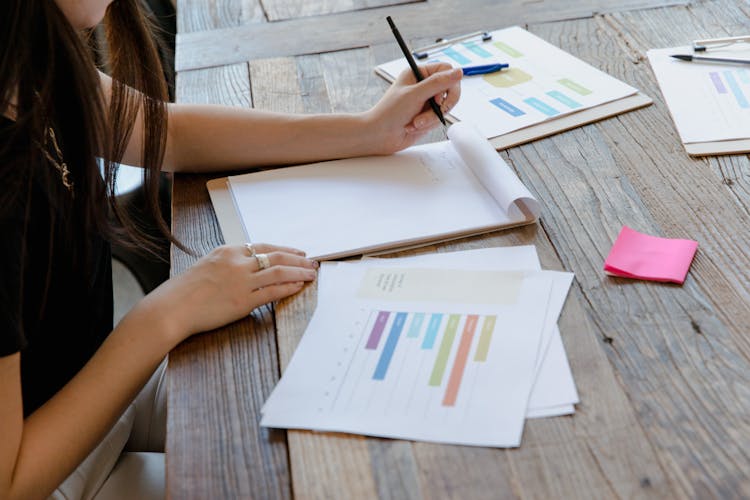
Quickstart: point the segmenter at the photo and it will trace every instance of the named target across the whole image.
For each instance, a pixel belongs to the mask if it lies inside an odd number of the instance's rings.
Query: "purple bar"
[[[380,311],[377,316],[376,320],[365,347],[367,349],[377,349],[378,344],[384,330],[386,324],[388,320],[390,312],[384,311]]]
[[[720,94],[726,94],[727,90],[722,81],[718,73],[716,72],[710,72],[709,75],[713,83],[717,90]]]

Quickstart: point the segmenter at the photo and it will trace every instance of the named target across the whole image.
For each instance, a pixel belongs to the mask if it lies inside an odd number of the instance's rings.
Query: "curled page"
[[[540,211],[540,205],[511,169],[497,153],[490,143],[472,126],[463,122],[459,122],[452,125],[448,130],[448,136],[454,148],[464,162],[471,170],[503,210],[512,218],[520,217],[525,219],[538,218]]]

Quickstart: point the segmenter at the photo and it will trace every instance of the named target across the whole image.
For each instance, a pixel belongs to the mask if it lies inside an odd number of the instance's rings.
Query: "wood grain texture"
[[[483,0],[457,1],[431,1],[328,15],[314,16],[271,23],[249,24],[230,28],[192,33],[178,33],[175,64],[177,71],[223,65],[257,59],[331,52],[395,41],[385,21],[385,15],[392,15],[407,43],[415,38],[430,38],[450,36],[475,31],[479,29],[490,30],[517,24],[535,23],[580,18],[589,18],[595,13],[665,5],[684,4],[689,0],[571,0],[564,2],[556,0],[541,0],[530,3],[526,0],[506,0],[502,2]]]
[[[361,438],[293,431],[288,433],[294,491],[301,491],[313,498],[327,498],[334,490],[338,498],[360,497],[362,484],[373,483],[378,498],[489,498],[497,496],[546,496],[601,498],[610,496],[635,497],[643,494],[666,495],[670,490],[660,465],[638,421],[603,352],[601,338],[586,320],[582,307],[571,298],[562,321],[571,362],[584,402],[575,418],[529,421],[521,450],[505,451],[372,439]],[[325,110],[327,101],[330,109],[345,112],[361,110],[377,101],[387,85],[371,71],[379,57],[388,56],[389,48],[378,46],[374,50],[360,49],[300,58],[297,70],[307,102],[317,95],[318,104],[305,104],[304,109]],[[276,306],[282,367],[292,354],[315,305],[314,291],[307,290],[305,294]],[[419,250],[418,252],[533,243],[545,250],[547,265],[560,269],[561,265],[544,233],[531,227]],[[300,104],[289,87],[275,87],[274,96],[286,96],[286,105],[276,100],[276,110],[298,110]],[[289,78],[296,77],[290,65],[276,61],[270,68],[287,68]],[[614,443],[622,453],[612,454]],[[331,477],[331,470],[340,472]],[[335,453],[344,448],[346,453]]]
[[[292,431],[267,433],[257,427],[258,408],[295,349],[316,304],[315,286],[309,285],[299,294],[215,334],[193,337],[170,356],[170,406],[168,444],[168,484],[171,497],[216,497],[391,498],[740,498],[750,496],[750,340],[746,329],[750,320],[749,191],[750,156],[691,159],[685,154],[644,53],[649,48],[683,44],[696,37],[743,33],[750,30],[750,2],[719,0],[653,9],[629,10],[665,2],[606,2],[608,8],[560,1],[552,14],[586,13],[579,19],[527,25],[532,32],[644,91],[656,101],[649,107],[506,151],[501,153],[545,207],[540,224],[412,251],[403,254],[534,243],[545,268],[574,271],[576,278],[559,324],[582,402],[574,416],[527,421],[521,448],[510,450],[449,446],[338,434]],[[178,100],[194,102],[221,102],[257,108],[296,112],[360,111],[375,103],[387,85],[371,72],[375,64],[398,56],[390,38],[371,47],[291,58],[264,59],[217,69],[179,72]],[[701,243],[685,285],[677,286],[606,277],[602,271],[603,261],[623,223],[650,234],[696,239]],[[222,240],[201,176],[175,176],[173,224],[176,234],[203,254]],[[173,274],[181,272],[195,259],[173,250]],[[524,4],[530,22],[548,3]],[[326,18],[360,20],[360,12]],[[313,18],[295,21],[309,30]],[[595,9],[610,13],[590,17]],[[440,140],[436,132],[424,140]]]
[[[623,223],[651,234],[695,238],[708,244],[739,236],[739,248],[747,248],[744,234],[736,235],[737,228],[746,226],[747,213],[739,211],[721,180],[675,146],[673,128],[664,107],[657,105],[513,150],[510,155],[526,184],[534,188],[550,209],[545,220],[552,241],[566,268],[575,272],[593,322],[606,340],[608,356],[622,381],[676,494],[700,497],[729,497],[748,491],[747,463],[748,427],[747,416],[750,400],[744,387],[750,370],[746,356],[718,312],[723,306],[720,289],[703,287],[704,259],[723,259],[732,273],[734,256],[715,247],[716,254],[702,247],[684,287],[606,278],[600,271],[604,258]],[[657,25],[644,21],[658,16],[659,10],[635,15],[647,28],[635,22],[622,31],[615,30],[602,18],[589,22],[555,23],[534,28],[538,34],[573,53],[580,54],[604,70],[653,94],[658,93],[639,57],[622,48],[634,43],[622,33],[653,33]],[[676,25],[698,24],[678,15],[688,9],[667,9],[660,25],[662,33]],[[717,13],[724,6],[715,2]],[[631,13],[612,17],[627,18]]]
[[[390,6],[408,3],[413,3],[427,0],[320,0],[315,2],[295,0],[261,0],[268,19],[270,21],[276,21],[328,14]]]
[[[258,426],[261,405],[279,378],[273,308],[266,305],[256,310],[249,319],[230,325],[217,332],[194,336],[171,353],[168,367],[167,488],[171,498],[217,498],[244,497],[285,498],[291,496],[285,437],[282,432],[270,432]],[[204,185],[209,177],[201,175],[178,175],[173,182],[172,221],[175,235],[201,256],[224,242]],[[179,73],[177,83],[177,97],[180,102],[207,103],[221,102],[241,106],[250,106],[247,64],[223,68]],[[194,262],[196,258],[172,248],[172,276],[180,274]]]
[[[178,0],[177,5],[177,30],[179,34],[235,27],[262,22],[266,20],[260,0]]]

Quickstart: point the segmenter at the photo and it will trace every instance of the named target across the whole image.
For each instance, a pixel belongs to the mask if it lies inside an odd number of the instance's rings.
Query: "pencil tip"
[[[671,55],[671,57],[681,60],[688,61],[692,61],[692,58],[694,58],[690,55],[674,54],[676,55]]]

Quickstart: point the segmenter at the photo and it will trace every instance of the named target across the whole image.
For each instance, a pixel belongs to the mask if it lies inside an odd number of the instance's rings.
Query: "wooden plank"
[[[193,33],[177,33],[176,71],[223,65],[257,59],[330,52],[395,41],[385,21],[385,15],[392,15],[406,39],[444,37],[483,29],[490,30],[517,24],[536,23],[590,17],[595,13],[662,5],[684,4],[690,0],[571,0],[564,2],[553,0],[538,0],[530,10],[527,0],[508,0],[501,2],[446,2],[435,8],[432,2],[401,5],[322,16],[318,16]]]
[[[265,11],[269,21],[276,21],[328,14],[390,6],[409,3],[414,3],[427,0],[327,0],[312,2],[301,0],[261,0]]]
[[[607,351],[677,496],[710,497],[732,497],[748,491],[748,396],[737,388],[750,372],[750,365],[731,330],[721,319],[723,304],[711,299],[722,290],[707,287],[713,271],[702,266],[705,258],[725,258],[700,251],[689,277],[682,287],[604,277],[601,265],[622,223],[649,233],[722,242],[724,230],[733,233],[747,225],[747,212],[738,213],[736,203],[726,196],[726,186],[673,145],[668,116],[662,106],[655,106],[512,150],[510,155],[525,184],[536,191],[549,209],[543,217],[551,239],[565,267],[574,271],[591,319],[607,345]],[[636,84],[653,77],[643,68],[642,49],[636,59],[622,49],[633,42],[626,33],[668,33],[684,23],[694,24],[697,32],[698,19],[678,15],[687,9],[665,9],[661,22],[646,27],[637,24],[658,15],[657,11],[640,14],[620,32],[600,17],[597,23],[571,22],[532,27],[534,32],[576,54],[584,54],[607,72]],[[739,235],[740,248],[746,248],[746,235]],[[711,6],[720,12],[722,1]],[[617,14],[614,18],[627,18],[630,14]]]
[[[694,269],[703,271],[703,283],[723,322],[732,328],[734,342],[745,356],[750,356],[750,340],[746,334],[746,321],[750,320],[749,312],[745,304],[750,300],[747,285],[750,274],[746,266],[750,263],[745,247],[748,242],[743,228],[746,223],[750,204],[745,180],[750,172],[750,158],[746,155],[734,155],[693,159],[687,158],[658,86],[652,77],[642,82],[656,99],[655,107],[662,110],[658,126],[669,131],[668,143],[643,145],[657,149],[659,154],[652,162],[675,164],[672,175],[662,181],[680,189],[655,191],[660,177],[643,179],[645,196],[660,220],[674,233],[679,230],[700,242],[699,258],[694,264]],[[646,66],[645,52],[648,48],[676,46],[694,38],[724,36],[737,32],[744,18],[747,24],[747,13],[735,2],[713,2],[675,11],[654,10],[648,17],[641,14],[609,17],[604,20],[623,34],[625,41],[634,53],[633,57],[642,57]],[[674,20],[675,28],[668,31],[655,28],[668,17]],[[688,203],[697,210],[687,219],[680,208]],[[620,148],[631,146],[629,140],[615,148],[617,155]],[[641,128],[641,125],[627,122],[629,128]]]
[[[289,431],[287,435],[294,492],[297,497],[327,499],[370,498],[375,496],[375,486],[370,470],[367,443],[364,438],[357,436],[325,434],[301,431]],[[250,64],[253,93],[257,98],[255,104],[257,108],[282,112],[331,112],[326,88],[318,56],[303,57],[298,65],[293,59],[280,59],[256,61]],[[276,322],[279,360],[282,371],[287,365],[315,307],[317,294],[314,285],[309,285],[295,297],[280,301],[276,307]]]
[[[286,498],[291,496],[286,444],[283,433],[267,431],[258,427],[260,407],[278,379],[278,365],[272,307],[266,306],[255,311],[248,320],[235,323],[214,333],[199,335],[187,340],[171,353],[168,366],[167,489],[171,498],[213,498],[240,497]],[[208,177],[201,175],[177,175],[174,180],[173,197],[173,226],[176,236],[201,256],[223,242],[205,187]],[[180,102],[220,102],[242,106],[250,105],[247,64],[230,67],[177,74],[177,95]],[[172,276],[183,273],[196,258],[172,248]]]
[[[260,0],[179,0],[176,7],[177,17],[177,31],[181,34],[209,30],[234,27],[262,22],[264,22],[265,18]]]

